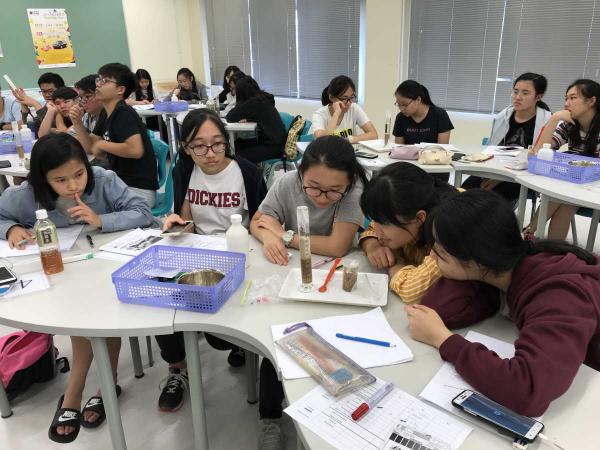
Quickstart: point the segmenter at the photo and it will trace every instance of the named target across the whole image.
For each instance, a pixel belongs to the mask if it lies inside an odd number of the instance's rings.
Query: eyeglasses
[[[338,201],[344,197],[348,192],[341,192],[334,190],[323,190],[315,187],[307,186],[303,185],[303,189],[308,196],[313,198],[317,198],[323,195],[329,200],[334,201]]]
[[[406,109],[413,101],[414,103],[414,99],[412,99],[408,102],[403,104],[398,103],[397,101],[394,103],[398,108],[402,110],[402,109]]]
[[[56,90],[56,88],[53,88],[49,89],[39,89],[41,90],[39,92],[43,95],[47,95],[49,96],[53,94]]]
[[[200,144],[196,145],[192,145],[188,144],[184,146],[191,151],[197,156],[206,156],[210,149],[214,154],[219,154],[225,152],[228,146],[227,142],[216,142],[211,145]]]
[[[90,93],[92,94],[84,94],[79,96],[78,98],[80,102],[81,103],[85,104],[86,103],[94,98],[95,98],[95,93]]]
[[[337,97],[337,99],[344,103],[351,103],[355,101],[356,100],[356,96],[354,94],[353,96],[347,97]]]
[[[102,86],[106,84],[111,82],[116,84],[116,81],[108,78],[107,77],[97,76],[95,80],[95,84],[98,86]]]

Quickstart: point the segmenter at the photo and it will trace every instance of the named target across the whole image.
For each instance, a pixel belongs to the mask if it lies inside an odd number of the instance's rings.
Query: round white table
[[[517,177],[516,180],[522,186],[540,193],[540,206],[538,216],[538,226],[536,232],[536,237],[543,238],[546,236],[546,226],[548,206],[550,201],[554,201],[589,208],[594,211],[592,218],[586,246],[587,250],[592,251],[593,249],[600,217],[600,181],[592,183],[578,184],[555,179],[548,177],[528,173]]]
[[[316,303],[282,301],[265,304],[241,305],[245,282],[216,314],[204,314],[182,311],[175,312],[174,331],[183,331],[185,339],[194,429],[195,448],[204,450],[209,448],[202,392],[201,369],[197,336],[198,331],[210,332],[263,356],[276,363],[271,325],[282,323],[297,322],[335,315],[365,312],[367,308]],[[583,365],[571,388],[551,405],[544,418],[548,433],[569,448],[587,448],[592,449],[600,436],[600,431],[595,425],[595,410],[600,399],[600,378],[597,372]],[[436,349],[410,339],[402,301],[394,294],[390,293],[388,303],[383,309],[387,319],[394,330],[410,347],[414,355],[412,362],[391,366],[369,369],[375,375],[385,380],[392,381],[400,388],[413,395],[417,396],[443,363]],[[252,238],[249,268],[246,273],[246,280],[263,280],[267,277],[276,274],[284,278],[289,268],[270,264],[263,255],[260,244]],[[474,430],[461,448],[467,450],[502,450],[510,447],[506,439],[497,434],[493,434],[475,424]],[[516,337],[517,331],[515,325],[503,317],[497,316],[470,328],[512,343]],[[316,386],[316,382],[310,378],[293,380],[282,380],[287,399],[290,403],[300,398]],[[325,441],[304,427],[297,425],[299,437],[306,449],[332,449]],[[360,250],[355,250],[351,257],[359,259],[361,271],[374,272]],[[294,251],[289,267],[299,267],[298,252]],[[256,371],[256,359],[247,359],[247,371]]]
[[[0,323],[7,326],[44,333],[90,337],[100,381],[113,449],[127,449],[117,401],[114,382],[106,344],[106,337],[129,337],[172,333],[175,311],[171,309],[147,307],[123,303],[118,300],[110,276],[122,263],[99,259],[92,259],[66,264],[63,272],[49,277],[51,287],[47,290],[11,298],[0,298]],[[41,270],[39,256],[24,256],[12,259],[15,273],[22,274]],[[85,238],[85,228],[73,249],[64,255],[87,253],[91,249]],[[119,233],[103,234],[92,232],[96,248],[118,237]]]

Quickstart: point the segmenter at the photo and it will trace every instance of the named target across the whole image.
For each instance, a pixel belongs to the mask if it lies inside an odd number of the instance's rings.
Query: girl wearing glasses
[[[163,230],[168,230],[175,224],[183,225],[185,220],[194,220],[196,234],[223,234],[230,225],[230,215],[241,213],[244,227],[248,227],[250,216],[255,213],[266,192],[266,188],[257,166],[240,157],[232,155],[229,145],[228,136],[221,121],[216,113],[205,109],[192,110],[184,119],[181,130],[184,139],[174,171],[174,212],[165,221]],[[178,410],[183,405],[184,393],[188,384],[185,349],[182,332],[156,337],[163,358],[169,365],[169,373],[162,382],[162,392],[159,398],[158,404],[160,411],[171,412]],[[209,334],[205,334],[207,342],[213,347],[219,350],[231,350],[227,360],[231,366],[238,367],[245,364],[245,353],[236,346]]]
[[[362,108],[356,102],[356,89],[352,79],[343,74],[332,79],[328,86],[322,92],[322,102],[323,106],[313,113],[312,120],[312,127],[310,131],[316,138],[328,135],[336,135],[348,139],[352,144],[367,140],[377,139],[377,131]],[[362,132],[357,135],[357,125]]]
[[[352,147],[346,140],[336,136],[326,136],[317,139],[308,146],[297,172],[288,172],[271,188],[252,220],[250,228],[253,235],[263,243],[263,250],[268,260],[278,265],[288,265],[288,253],[286,247],[298,248],[296,208],[301,205],[308,206],[310,215],[311,249],[314,253],[326,256],[343,257],[351,247],[358,228],[363,225],[364,218],[359,206],[359,201],[366,179],[364,170],[357,161]]]
[[[177,163],[174,169],[174,213],[165,220],[164,229],[169,229],[175,224],[183,224],[187,220],[193,220],[197,234],[207,234],[224,233],[230,225],[230,215],[241,214],[244,226],[248,227],[251,215],[255,213],[265,193],[265,189],[258,168],[253,164],[238,156],[233,156],[229,144],[228,136],[222,122],[216,114],[205,109],[191,111],[185,118],[180,132],[184,138]]]
[[[447,113],[444,109],[434,105],[426,87],[413,80],[406,80],[399,85],[395,92],[396,104],[400,110],[396,117],[393,132],[396,144],[407,144],[430,143],[449,144],[451,130],[454,128]]]
[[[379,269],[387,269],[390,276],[390,288],[406,303],[417,303],[426,291],[439,279],[441,275],[434,260],[428,255],[431,249],[425,242],[424,225],[426,218],[443,199],[457,193],[456,189],[444,181],[429,174],[415,165],[407,162],[397,162],[382,169],[366,186],[361,198],[361,206],[364,214],[372,220],[367,230],[360,236],[360,244],[371,265]]]

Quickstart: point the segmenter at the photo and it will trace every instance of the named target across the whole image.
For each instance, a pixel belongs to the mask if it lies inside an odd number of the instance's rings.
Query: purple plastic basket
[[[142,253],[115,271],[112,275],[112,280],[115,286],[118,297],[122,302],[173,308],[198,312],[216,313],[245,279],[245,254],[181,247],[155,245],[150,247]],[[179,284],[172,282],[162,282],[152,279],[143,273],[149,270],[158,269],[177,269],[186,272],[202,269],[215,269],[227,274],[217,285],[207,287]]]
[[[555,152],[554,157],[552,161],[542,159],[532,156],[528,156],[528,171],[532,173],[578,184],[594,182],[600,180],[600,158],[587,157],[575,154]],[[575,166],[568,163],[573,160],[584,160],[593,162],[599,165],[587,167]]]
[[[155,103],[154,108],[157,112],[166,113],[171,113],[187,111],[190,107],[186,101],[175,101],[177,102],[169,101],[163,101]]]
[[[13,140],[0,140],[0,154],[17,154],[16,146],[16,142]],[[34,143],[30,140],[22,142],[25,153],[30,153]]]

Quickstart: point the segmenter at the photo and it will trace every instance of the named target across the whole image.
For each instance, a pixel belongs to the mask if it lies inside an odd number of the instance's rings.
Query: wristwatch
[[[283,233],[282,237],[285,247],[289,247],[291,245],[295,232],[292,230],[288,230]]]

